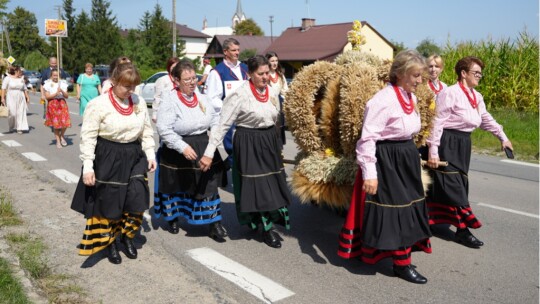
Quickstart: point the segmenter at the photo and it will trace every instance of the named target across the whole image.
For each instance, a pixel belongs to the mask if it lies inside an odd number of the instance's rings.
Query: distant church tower
[[[243,12],[241,4],[241,0],[238,0],[237,2],[237,6],[236,11],[232,18],[232,28],[234,29],[238,23],[242,22],[242,21],[246,20],[246,18]]]

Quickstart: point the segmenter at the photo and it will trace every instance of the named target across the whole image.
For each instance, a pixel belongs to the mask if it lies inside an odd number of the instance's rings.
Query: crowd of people
[[[218,242],[226,242],[229,233],[222,223],[223,217],[218,188],[228,186],[227,171],[231,170],[234,200],[238,222],[254,231],[260,230],[262,242],[272,248],[280,248],[282,239],[274,227],[290,228],[289,208],[292,199],[286,180],[282,155],[285,138],[285,124],[282,111],[287,84],[276,52],[251,57],[244,63],[239,60],[240,43],[232,37],[223,42],[224,60],[213,68],[205,57],[205,76],[197,80],[196,68],[191,61],[172,57],[166,63],[167,74],[157,81],[152,114],[148,111],[145,100],[133,92],[142,79],[136,67],[128,57],[118,57],[110,64],[110,78],[102,85],[89,62],[77,81],[77,96],[83,121],[81,129],[80,158],[82,162],[81,176],[70,208],[84,215],[86,223],[79,249],[80,255],[91,255],[106,249],[109,262],[116,264],[123,262],[116,241],[122,242],[127,258],[136,259],[138,255],[134,240],[143,222],[143,213],[150,208],[149,173],[155,172],[153,215],[155,219],[163,218],[168,224],[168,231],[174,235],[180,232],[180,218],[191,225],[207,225],[209,237]],[[368,264],[374,264],[385,258],[392,258],[394,275],[412,283],[423,284],[428,281],[411,263],[411,253],[415,251],[431,252],[432,225],[449,224],[455,227],[455,241],[471,248],[480,248],[484,243],[468,230],[481,228],[481,222],[474,214],[468,199],[469,187],[468,173],[471,156],[471,133],[476,127],[490,132],[500,140],[502,149],[514,149],[502,128],[487,111],[482,95],[475,89],[482,77],[483,62],[477,57],[463,57],[455,66],[457,82],[449,87],[438,79],[445,65],[440,55],[425,58],[415,51],[405,49],[396,56],[391,67],[389,83],[369,100],[365,106],[361,136],[356,145],[357,174],[350,206],[339,239],[338,255],[345,258],[357,258]],[[40,92],[46,101],[45,124],[53,129],[57,148],[68,145],[63,134],[71,125],[66,99],[68,95],[66,83],[61,81],[62,70],[56,67],[56,59],[52,57]],[[9,107],[8,130],[20,133],[28,131],[26,112],[29,96],[19,67],[12,66],[2,84],[1,103]],[[422,156],[433,180],[426,194],[421,179],[421,161],[413,137],[420,131],[421,119],[414,94],[426,74],[428,85],[436,97],[434,107],[436,115]],[[152,122],[156,126],[160,144],[156,152]],[[217,150],[222,144],[227,155],[225,160]]]

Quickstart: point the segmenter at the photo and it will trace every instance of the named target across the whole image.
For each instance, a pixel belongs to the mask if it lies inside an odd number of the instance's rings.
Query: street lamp
[[[270,26],[271,32],[271,42],[273,42],[273,32],[272,25],[274,20],[274,16],[272,15],[270,16],[269,17]]]

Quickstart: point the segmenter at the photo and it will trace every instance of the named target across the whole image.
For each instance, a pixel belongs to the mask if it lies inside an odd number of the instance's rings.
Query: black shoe
[[[416,269],[410,265],[404,266],[398,266],[394,265],[393,267],[393,271],[396,276],[405,280],[412,283],[419,284],[423,284],[427,283],[427,278],[426,278],[416,271]]]
[[[132,239],[125,236],[122,239],[122,243],[124,244],[125,248],[125,254],[128,258],[132,259],[136,259],[137,257],[137,250]]]
[[[263,232],[263,237],[264,243],[273,248],[281,248],[281,243],[279,237],[279,236],[275,230],[271,229],[271,230]]]
[[[173,234],[178,234],[179,232],[179,225],[177,220],[173,220],[175,221],[170,221],[169,224],[170,227],[169,232]]]
[[[468,229],[458,229],[458,230],[455,235],[455,240],[456,242],[464,245],[471,248],[479,248],[485,244],[480,240],[475,237]]]
[[[222,226],[221,222],[210,223],[210,229],[209,236],[213,239],[219,242],[224,242],[226,237],[228,236],[226,229]]]
[[[115,241],[108,246],[108,259],[111,263],[116,264],[120,264],[122,261],[121,257],[119,253]]]

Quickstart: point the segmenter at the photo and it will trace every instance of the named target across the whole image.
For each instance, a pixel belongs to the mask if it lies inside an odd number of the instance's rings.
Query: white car
[[[139,95],[143,97],[147,104],[147,106],[151,106],[154,102],[155,90],[155,82],[161,77],[167,75],[167,71],[162,71],[154,74],[147,79],[142,83],[137,86],[136,87],[134,92]],[[197,86],[195,93],[199,94],[201,88]],[[203,75],[197,74],[198,81],[202,78]]]
[[[155,89],[155,83],[159,78],[168,74],[166,71],[161,71],[163,72],[158,72],[154,74],[147,79],[142,83],[135,87],[135,93],[143,97],[147,104],[147,106],[151,106],[154,101]]]

